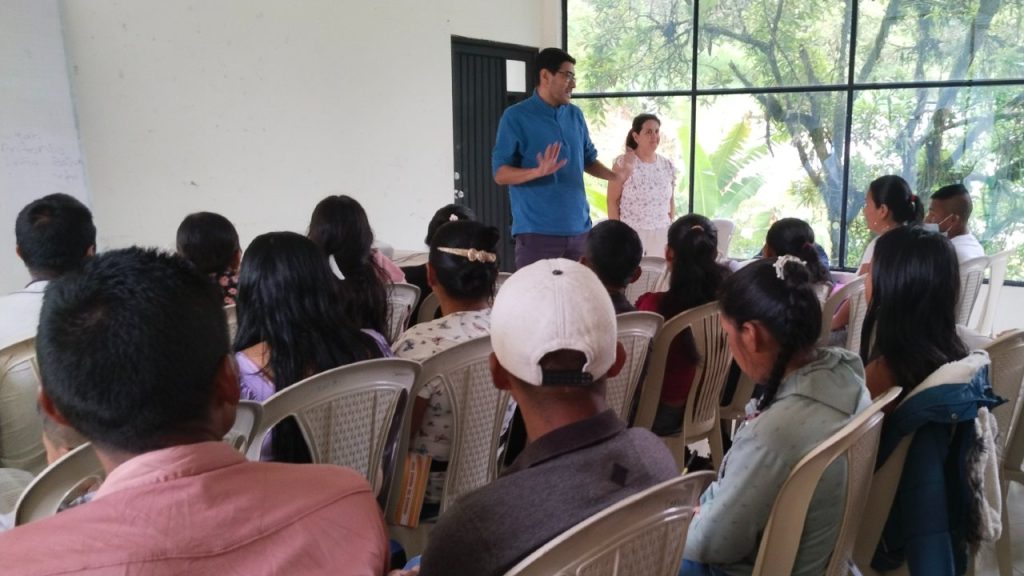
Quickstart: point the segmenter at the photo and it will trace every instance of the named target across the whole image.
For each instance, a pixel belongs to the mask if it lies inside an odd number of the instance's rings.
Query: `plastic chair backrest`
[[[507,419],[511,398],[508,392],[494,387],[490,373],[489,358],[492,350],[490,337],[482,337],[462,343],[439,353],[423,362],[422,370],[413,391],[414,396],[425,386],[439,386],[451,403],[453,426],[445,486],[441,501],[441,513],[465,494],[496,479],[501,463],[499,451],[502,431]]]
[[[682,431],[678,438],[664,438],[682,471],[684,463],[685,445],[707,438],[711,446],[713,465],[717,468],[721,464],[722,452],[719,417],[719,406],[723,388],[728,377],[732,356],[719,320],[719,307],[716,301],[683,312],[665,322],[655,339],[650,363],[641,394],[635,425],[650,429],[653,424],[660,396],[670,348],[673,340],[688,327],[691,331],[700,358],[684,411]]]
[[[994,318],[999,302],[1007,271],[1009,258],[1016,250],[1011,248],[989,256],[989,285],[982,313],[976,329],[979,333],[991,335],[993,331]]]
[[[97,488],[105,478],[106,474],[90,443],[85,443],[66,454],[44,470],[32,481],[21,496],[16,507],[15,518],[15,525],[18,526],[56,514],[62,506]]]
[[[440,302],[436,292],[431,292],[430,294],[426,295],[420,305],[417,316],[416,323],[423,323],[432,321],[437,317],[440,311]]]
[[[36,359],[34,337],[14,344],[0,350],[0,467],[18,468],[36,474],[46,467],[46,455],[42,440],[42,424],[36,406],[40,382]]]
[[[850,280],[840,288],[831,294],[826,300],[823,306],[822,321],[822,326],[818,342],[818,346],[824,346],[828,344],[831,331],[831,322],[833,317],[843,302],[850,298],[857,293],[863,293],[865,289],[866,276],[858,276]],[[859,349],[854,351],[859,353]]]
[[[715,479],[712,472],[698,472],[668,480],[625,499],[583,521],[532,553],[507,572],[505,576],[568,576],[673,575],[678,573],[687,531],[701,493]]]
[[[998,424],[1000,437],[1004,441],[1004,459],[1008,457],[1009,447],[1012,437],[1019,433],[1019,424],[1020,413],[1024,406],[1021,402],[1022,388],[1024,384],[1024,330],[1013,330],[990,343],[984,349],[988,352],[991,363],[990,376],[992,387],[995,394],[1006,399],[1006,403],[993,409]],[[1016,460],[1016,468],[1020,468],[1022,461]],[[1011,467],[1015,464],[1008,460],[1005,465]]]
[[[292,385],[276,393],[263,402],[263,412],[252,435],[247,455],[249,460],[258,460],[264,437],[276,425],[289,416],[295,416],[310,451],[314,463],[326,463],[349,467],[360,473],[375,487],[388,487],[393,477],[402,428],[412,404],[409,395],[420,369],[420,364],[409,360],[386,358],[354,363],[322,372]]]
[[[721,258],[728,258],[731,242],[734,232],[735,224],[732,220],[720,218],[715,218],[711,220],[717,230],[718,242],[718,252]]]
[[[720,418],[723,420],[737,420],[746,417],[746,407],[753,395],[756,385],[753,379],[746,374],[741,372],[737,385],[729,405],[720,407]]]
[[[640,266],[641,270],[641,275],[637,280],[626,287],[625,293],[627,300],[631,303],[635,303],[638,298],[645,293],[655,291],[662,277],[666,271],[666,262],[664,258],[659,256],[644,256],[641,260]]]
[[[665,321],[659,314],[651,312],[635,311],[617,315],[617,326],[618,342],[623,345],[626,353],[626,363],[618,375],[606,381],[606,402],[609,407],[615,410],[621,420],[628,422],[639,380],[647,363],[648,352],[653,339]]]
[[[229,334],[229,342],[233,342],[237,331],[237,326],[238,322],[237,317],[237,309],[235,304],[225,305],[224,308]]]
[[[850,296],[849,303],[849,322],[847,326],[847,338],[844,347],[846,349],[859,354],[862,340],[864,336],[863,331],[866,316],[868,309],[867,295],[865,290],[856,291]]]
[[[978,297],[984,278],[984,274],[989,264],[989,259],[986,255],[981,257],[974,258],[960,264],[960,292],[956,307],[956,323],[962,325],[968,325],[973,309]]]
[[[402,283],[387,284],[388,298],[388,332],[385,336],[390,344],[394,342],[408,328],[412,313],[419,299],[420,288],[412,284]]]
[[[882,409],[899,395],[901,388],[894,387],[881,396],[866,409],[801,459],[779,491],[761,539],[758,555],[752,574],[790,574],[798,551],[809,506],[815,491],[827,468],[841,456],[845,456],[845,501],[835,546],[826,570],[828,576],[848,575],[854,541],[868,495],[875,463],[883,418]]]
[[[238,451],[243,454],[247,453],[254,432],[262,416],[262,405],[257,402],[242,399],[236,407],[236,416],[234,424],[224,437],[224,441],[230,444]]]

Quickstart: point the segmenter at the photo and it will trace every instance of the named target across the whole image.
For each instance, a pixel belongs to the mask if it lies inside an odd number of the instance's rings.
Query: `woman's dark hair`
[[[783,265],[783,279],[779,279],[775,266],[777,258],[757,260],[739,270],[724,282],[718,299],[722,314],[738,327],[748,322],[757,322],[767,330],[780,346],[780,351],[771,370],[758,406],[760,410],[767,409],[774,400],[787,366],[796,354],[812,350],[819,336],[822,323],[821,305],[813,287],[810,268],[792,260]]]
[[[953,245],[943,235],[927,231],[919,227],[900,227],[880,236],[876,244],[871,270],[872,294],[864,324],[861,351],[865,364],[878,357],[884,357],[899,384],[905,391],[912,389],[943,364],[964,358],[969,352],[956,331],[956,304],[960,289],[959,264]]]
[[[372,255],[373,234],[365,210],[356,200],[347,195],[325,197],[314,209],[308,229],[308,236],[328,258],[332,256],[337,267],[345,278],[339,281],[343,310],[352,323],[358,327],[372,329],[382,334],[387,333],[388,303],[383,271],[376,263]]]
[[[204,274],[219,274],[231,269],[236,254],[240,248],[238,235],[235,228],[229,220],[222,215],[210,212],[198,212],[186,216],[177,229],[176,240],[177,252]]]
[[[656,121],[660,126],[662,121],[654,114],[645,113],[636,116],[633,120],[631,129],[627,134],[625,143],[627,148],[635,150],[638,145],[633,135],[635,133],[639,133],[642,131],[644,123],[650,120]]]
[[[813,282],[830,282],[831,278],[828,270],[822,263],[815,245],[815,238],[813,230],[807,222],[797,218],[784,218],[775,222],[769,229],[766,236],[766,243],[771,249],[776,257],[787,255],[795,256],[806,262]]]
[[[434,235],[430,248],[429,261],[438,281],[450,297],[459,300],[475,301],[493,296],[495,282],[498,275],[498,262],[471,261],[465,256],[452,254],[440,251],[440,247],[481,250],[494,254],[499,238],[499,232],[495,227],[472,221],[454,221],[441,226]]]
[[[887,206],[892,214],[893,220],[900,224],[911,225],[921,223],[923,216],[923,206],[919,197],[913,193],[909,185],[902,177],[895,175],[886,175],[876,179],[870,183],[867,192],[877,206]]]
[[[469,207],[452,204],[448,204],[437,211],[429,222],[426,236],[424,242],[427,246],[431,246],[431,241],[438,228],[445,224],[454,221],[474,221],[478,219],[475,214]]]
[[[331,272],[321,252],[307,237],[291,232],[275,232],[261,235],[254,239],[245,252],[241,266],[237,302],[238,327],[233,348],[238,352],[262,342],[269,348],[269,360],[266,367],[277,391],[319,372],[353,362],[381,356],[374,340],[354,326],[342,313]],[[295,421],[287,420],[275,428],[272,438],[274,459],[284,461],[308,461],[308,451]]]
[[[667,244],[674,254],[669,289],[662,298],[659,312],[667,320],[686,310],[713,301],[723,281],[729,272],[727,268],[717,263],[718,248],[717,229],[709,219],[699,214],[688,214],[676,220],[670,227],[667,234]]]

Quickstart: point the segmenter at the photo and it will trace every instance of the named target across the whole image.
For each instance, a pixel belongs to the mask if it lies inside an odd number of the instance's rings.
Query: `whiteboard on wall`
[[[14,225],[17,214],[23,206],[35,199],[52,193],[61,192],[73,195],[88,205],[89,198],[76,125],[57,0],[0,0],[0,294],[5,294],[24,286],[30,278],[15,253]]]

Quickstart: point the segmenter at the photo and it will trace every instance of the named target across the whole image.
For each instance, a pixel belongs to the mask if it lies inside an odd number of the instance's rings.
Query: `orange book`
[[[402,478],[402,488],[392,522],[399,525],[414,528],[418,526],[425,495],[427,483],[429,479],[430,469],[432,459],[428,454],[410,453],[406,457]]]

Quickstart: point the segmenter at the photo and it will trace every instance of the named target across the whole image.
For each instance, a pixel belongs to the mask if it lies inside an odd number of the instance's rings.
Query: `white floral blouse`
[[[675,191],[677,170],[672,162],[663,156],[657,155],[655,161],[651,163],[642,162],[638,157],[634,162],[635,167],[623,186],[619,209],[621,220],[637,230],[656,230],[666,228],[671,224],[669,214],[669,204]],[[623,164],[623,155],[615,159],[616,166]]]

